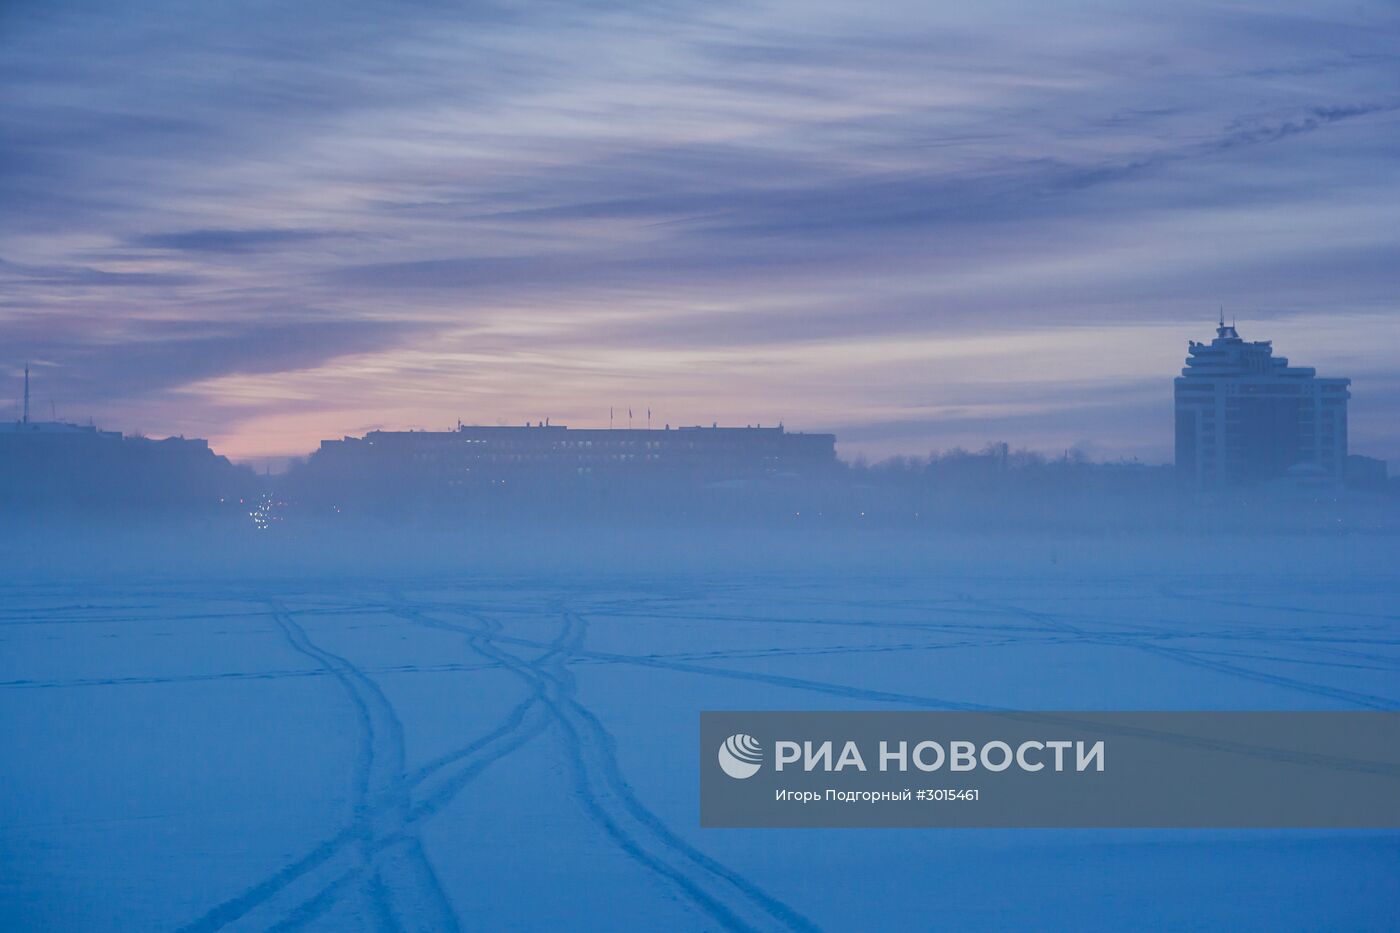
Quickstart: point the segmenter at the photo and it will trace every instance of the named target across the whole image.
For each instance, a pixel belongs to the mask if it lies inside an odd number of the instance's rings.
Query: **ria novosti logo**
[[[761,766],[763,757],[762,745],[751,735],[740,733],[729,736],[721,745],[718,752],[718,761],[725,774],[734,779],[747,779],[757,773]]]

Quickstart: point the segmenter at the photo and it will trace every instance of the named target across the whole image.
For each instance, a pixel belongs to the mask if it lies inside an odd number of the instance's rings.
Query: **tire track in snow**
[[[684,672],[721,678],[763,683],[774,686],[816,692],[839,697],[913,706],[919,708],[1002,712],[1002,708],[988,705],[931,696],[868,689],[792,676],[718,667],[653,655],[633,655],[579,648],[569,653],[576,659]],[[539,640],[501,634],[486,636],[492,641],[503,644],[537,648],[545,646]]]
[[[80,678],[61,680],[14,680],[0,681],[0,689],[49,689],[170,684],[234,680],[263,680],[333,676],[333,672],[323,667],[312,669],[291,669],[260,671],[240,671],[179,675],[141,675]],[[496,664],[437,664],[433,665],[403,665],[360,668],[366,675],[412,673],[461,673],[497,668]]]
[[[1391,621],[1400,620],[1400,614],[1359,612],[1352,610],[1326,609],[1253,602],[1239,599],[1232,599],[1191,591],[1182,586],[1163,584],[1158,590],[1161,596],[1191,602],[1196,602],[1235,608],[1242,608],[1273,612],[1286,612],[1310,615],[1321,615],[1329,617],[1345,617]]]
[[[1013,645],[1049,645],[1074,643],[1074,639],[1042,635],[1032,638],[990,636],[986,639],[927,643],[911,642],[816,646],[804,648],[770,648],[758,647],[745,649],[656,653],[645,657],[683,661],[694,660],[738,660],[811,656],[934,651],[963,648],[992,648]],[[326,668],[258,671],[240,671],[179,675],[134,675],[115,677],[96,677],[59,680],[0,680],[0,689],[53,689],[189,683],[196,682],[242,680],[265,680],[332,676]],[[504,668],[495,661],[475,664],[445,663],[426,665],[409,664],[360,668],[366,675],[399,674],[463,673]],[[583,657],[578,660],[594,663],[617,663],[600,659]]]
[[[314,644],[303,629],[280,604],[272,604],[278,614],[273,619],[296,648],[331,671],[356,709],[362,736],[354,777],[355,792],[354,819],[371,830],[358,840],[359,855],[365,874],[363,892],[381,929],[399,928],[388,892],[413,891],[417,895],[413,913],[425,913],[433,919],[433,929],[450,930],[458,929],[457,917],[420,847],[415,843],[405,847],[400,857],[378,860],[371,842],[374,821],[385,818],[392,820],[407,807],[407,797],[398,790],[404,775],[405,745],[402,723],[379,685],[349,660]],[[371,811],[372,796],[384,801]],[[386,873],[394,878],[394,884],[385,884]]]
[[[601,657],[617,663],[645,667],[657,667],[727,679],[754,681],[792,689],[921,709],[940,709],[990,712],[1016,720],[1050,724],[1082,725],[1081,721],[1055,711],[1011,710],[1003,707],[964,701],[952,701],[931,696],[857,688],[838,683],[685,663],[670,662],[648,656],[635,656],[580,650],[574,656],[585,659]],[[1359,759],[1322,755],[1300,755],[1289,750],[1231,742],[1217,741],[1155,729],[1122,726],[1100,727],[1106,732],[1149,738],[1168,744],[1225,751],[1274,761],[1305,762],[1319,766],[1395,776],[1395,770],[1392,766]],[[508,643],[535,644],[531,640],[496,634],[493,639]]]
[[[434,929],[456,930],[457,918],[420,848],[410,846],[405,857],[380,866],[375,863],[376,851],[371,845],[374,820],[407,806],[406,800],[393,791],[403,783],[404,745],[402,724],[379,686],[348,659],[317,646],[281,604],[272,604],[274,622],[292,649],[316,661],[337,680],[353,707],[359,735],[352,775],[353,817],[351,826],[241,896],[220,905],[182,929],[189,930],[215,930],[240,917],[307,872],[323,864],[348,845],[355,844],[360,862],[357,874],[367,874],[361,891],[381,928],[399,928],[381,875],[386,872],[399,876],[402,883],[418,892],[416,908],[425,909],[437,922]]]
[[[810,931],[818,929],[813,923],[736,872],[679,838],[635,796],[622,774],[616,755],[616,741],[593,713],[577,702],[575,678],[562,664],[556,673],[522,660],[490,643],[502,639],[498,630],[486,634],[482,629],[438,620],[409,606],[395,611],[416,624],[457,632],[476,640],[482,650],[507,665],[518,664],[518,672],[543,691],[544,701],[560,731],[573,775],[575,791],[586,812],[629,857],[668,880],[714,921],[729,930],[789,929]],[[563,618],[578,632],[573,645],[563,649],[577,655],[586,625],[584,617],[566,611]]]
[[[1096,643],[1115,647],[1135,649],[1174,661],[1247,680],[1281,687],[1376,710],[1392,710],[1400,708],[1400,699],[1338,688],[1253,669],[1229,662],[1206,658],[1188,649],[1157,644],[1110,633],[1103,633],[1081,627],[1050,614],[970,597],[966,600],[971,604],[1001,611],[1024,618],[1035,620],[1054,630],[1079,636],[1085,643]]]
[[[542,731],[548,721],[542,716],[530,717],[532,709],[543,701],[543,687],[537,684],[528,697],[515,707],[502,723],[484,738],[432,760],[407,777],[404,783],[410,789],[438,772],[484,749],[492,750],[451,774],[422,800],[400,815],[397,824],[381,831],[369,844],[373,851],[387,851],[406,844],[419,845],[413,829],[445,808],[459,792],[488,766],[516,750]],[[291,930],[303,926],[331,907],[341,892],[354,880],[357,870],[352,869],[296,907],[276,925],[276,929]],[[537,665],[548,665],[568,647],[574,637],[573,628],[566,622],[553,642],[536,660]],[[472,647],[484,658],[496,660],[495,666],[502,666],[498,653],[490,650],[478,635],[471,640]],[[524,663],[511,656],[509,660],[515,664]],[[488,626],[488,632],[499,626]]]
[[[367,844],[375,852],[397,844],[409,837],[407,829],[439,812],[482,771],[541,733],[548,721],[542,714],[531,718],[531,710],[540,704],[543,691],[534,691],[508,714],[503,722],[486,735],[438,757],[405,776],[391,791],[407,794],[452,765],[463,765],[429,793],[427,800],[414,806],[386,830],[381,823],[381,836]],[[369,818],[384,808],[384,801],[371,801],[367,810],[344,829],[313,847],[310,851],[235,897],[220,904],[182,930],[207,931],[219,929],[276,897],[293,883],[333,859],[340,851],[371,834]],[[342,873],[275,923],[273,929],[296,929],[324,914],[362,874],[362,865]],[[558,663],[572,632],[566,626],[536,660],[536,664]],[[481,667],[499,667],[495,661]]]

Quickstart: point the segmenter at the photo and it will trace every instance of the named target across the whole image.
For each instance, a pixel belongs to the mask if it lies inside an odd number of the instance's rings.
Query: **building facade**
[[[835,467],[835,435],[794,433],[779,427],[692,427],[656,429],[570,429],[564,426],[540,424],[523,426],[459,426],[455,431],[373,431],[363,436],[323,441],[307,467],[332,484],[381,480],[431,490],[524,482],[625,478],[632,481],[708,482],[751,479],[791,474],[808,476]]]
[[[1246,342],[1222,318],[1215,339],[1208,344],[1191,341],[1185,367],[1175,382],[1175,447],[1177,472],[1187,486],[1204,490],[1251,486],[1288,477],[1322,483],[1340,483],[1344,477],[1347,454],[1347,410],[1349,378],[1317,378],[1314,368],[1290,366],[1287,358],[1274,356],[1271,341]]]

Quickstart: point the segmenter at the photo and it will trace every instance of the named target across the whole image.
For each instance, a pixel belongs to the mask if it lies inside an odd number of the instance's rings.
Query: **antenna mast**
[[[27,425],[29,421],[30,390],[29,381],[29,365],[26,364],[24,375],[24,389],[23,412],[23,423]]]

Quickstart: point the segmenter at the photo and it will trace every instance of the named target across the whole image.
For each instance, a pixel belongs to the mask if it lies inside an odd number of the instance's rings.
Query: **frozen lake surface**
[[[1400,583],[1391,540],[1346,544],[1315,540],[1257,548],[1172,543],[1166,560],[1153,545],[1032,546],[881,563],[603,572],[485,569],[138,576],[96,572],[4,579],[0,615],[0,929],[176,929],[1012,929],[1393,929],[1400,898],[1400,833],[1293,831],[747,831],[698,828],[697,712],[706,709],[1394,709],[1400,706]]]

